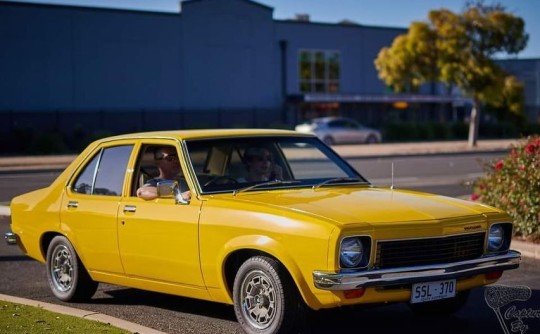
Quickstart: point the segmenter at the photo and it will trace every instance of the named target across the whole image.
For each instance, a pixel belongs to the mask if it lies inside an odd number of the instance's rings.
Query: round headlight
[[[358,237],[349,237],[351,238],[346,238],[342,240],[340,252],[340,258],[341,266],[347,268],[351,268],[358,267],[361,262],[363,257],[364,251],[363,245],[361,241]]]
[[[501,225],[496,224],[498,225],[492,225],[490,228],[488,238],[488,250],[491,251],[497,251],[501,249],[501,248],[504,244],[505,239],[504,230]]]

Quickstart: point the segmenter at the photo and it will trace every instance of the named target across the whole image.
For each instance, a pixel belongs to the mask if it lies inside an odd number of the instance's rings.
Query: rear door
[[[124,187],[124,182],[129,160],[134,147],[133,143],[125,141],[101,146],[84,162],[69,182],[62,200],[60,215],[62,229],[71,241],[87,270],[117,274],[124,273],[120,258],[117,239],[117,215]]]

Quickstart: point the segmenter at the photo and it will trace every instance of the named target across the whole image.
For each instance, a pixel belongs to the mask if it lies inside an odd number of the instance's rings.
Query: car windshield
[[[316,138],[301,136],[269,136],[267,137],[244,137],[232,138],[187,140],[186,145],[188,154],[201,191],[203,193],[230,192],[238,193],[250,191],[299,187],[310,187],[315,188],[340,185],[370,184],[342,158]],[[285,182],[271,182],[276,180]]]

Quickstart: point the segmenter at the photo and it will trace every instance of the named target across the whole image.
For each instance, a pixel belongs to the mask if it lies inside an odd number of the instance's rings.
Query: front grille
[[[441,264],[467,260],[478,258],[482,255],[484,246],[484,233],[476,233],[462,235],[434,238],[428,238],[393,241],[381,241],[377,243],[377,250],[375,262],[375,266],[381,269],[423,265]]]

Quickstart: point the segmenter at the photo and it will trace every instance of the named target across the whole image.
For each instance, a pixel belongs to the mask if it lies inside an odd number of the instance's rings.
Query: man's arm
[[[153,186],[141,186],[137,191],[137,197],[141,198],[145,200],[150,200],[154,199],[158,197],[157,191],[157,187]]]
[[[146,186],[146,185],[139,188],[136,193],[137,197],[141,198],[145,200],[150,200],[154,199],[158,197],[157,191],[157,187],[153,186]],[[187,191],[182,192],[181,196],[186,200],[190,200],[191,198],[191,193],[188,189]]]

